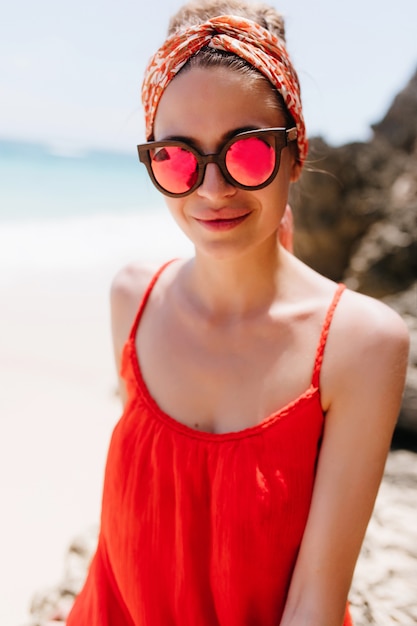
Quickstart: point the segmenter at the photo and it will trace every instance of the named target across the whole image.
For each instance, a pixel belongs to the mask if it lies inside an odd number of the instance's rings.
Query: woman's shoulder
[[[399,314],[393,309],[378,299],[356,292],[346,288],[340,303],[337,326],[349,333],[354,333],[351,338],[356,337],[366,345],[369,343],[378,345],[381,340],[388,340],[401,343],[408,340],[408,332],[406,324]]]
[[[336,394],[341,397],[346,394],[351,395],[357,390],[367,388],[370,395],[374,386],[375,392],[383,386],[386,390],[397,379],[399,388],[407,366],[409,343],[409,334],[406,324],[395,311],[377,299],[345,289],[334,315],[326,349],[326,357],[323,364],[324,396],[330,403],[330,398]]]
[[[140,263],[132,263],[119,270],[113,279],[110,291],[111,323],[113,342],[117,365],[119,365],[124,344],[127,340],[139,308],[151,281],[158,269],[158,265],[151,265]]]
[[[357,292],[346,286],[342,291],[331,324],[331,334],[334,340],[348,343],[349,347],[355,348],[357,344],[362,345],[375,344],[384,339],[401,343],[408,340],[408,331],[405,323],[396,311],[378,299]],[[297,259],[290,258],[290,268],[296,270],[291,275],[293,279],[292,283],[301,285],[297,292],[300,298],[309,298],[318,302],[320,309],[327,306],[336,292],[338,284],[320,274]]]
[[[121,268],[114,277],[111,284],[110,295],[112,305],[137,309],[148,287],[150,282],[158,269],[157,265],[146,264],[137,262],[139,263],[131,263]]]
[[[333,316],[327,340],[320,378],[322,405],[326,411],[332,406],[342,407],[342,412],[361,413],[363,408],[372,400],[377,407],[382,397],[386,398],[386,404],[401,396],[408,361],[409,335],[406,324],[396,312],[381,301],[345,288]]]

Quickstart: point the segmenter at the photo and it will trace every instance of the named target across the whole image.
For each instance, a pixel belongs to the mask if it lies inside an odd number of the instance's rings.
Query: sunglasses
[[[207,163],[216,163],[227,182],[240,189],[255,190],[265,187],[271,183],[279,170],[281,150],[297,138],[297,128],[270,128],[254,130],[239,133],[225,143],[216,154],[202,154],[194,147],[183,141],[170,140],[149,142],[137,146],[139,159],[145,166],[154,185],[164,194],[171,197],[182,197],[192,193],[202,184]]]

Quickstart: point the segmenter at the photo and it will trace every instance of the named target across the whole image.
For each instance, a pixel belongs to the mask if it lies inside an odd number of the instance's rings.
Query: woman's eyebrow
[[[232,129],[229,131],[222,135],[218,143],[218,146],[221,146],[229,140],[235,136],[241,133],[253,130],[259,130],[260,127],[252,125]],[[200,142],[195,138],[189,136],[179,135],[169,135],[158,141],[180,141],[189,145],[197,149]]]

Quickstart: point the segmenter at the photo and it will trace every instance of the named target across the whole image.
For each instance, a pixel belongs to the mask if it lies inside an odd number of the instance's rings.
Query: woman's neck
[[[272,244],[255,251],[229,259],[218,259],[197,254],[187,267],[184,285],[191,303],[204,316],[227,320],[247,318],[251,318],[266,312],[279,295],[280,278],[283,267],[286,263],[286,253],[277,245],[276,238]]]

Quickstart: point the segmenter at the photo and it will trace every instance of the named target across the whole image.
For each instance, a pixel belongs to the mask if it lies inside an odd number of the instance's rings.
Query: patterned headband
[[[145,113],[146,135],[148,139],[152,136],[154,121],[158,104],[163,93],[169,83],[187,61],[204,46],[208,46],[233,53],[248,62],[262,73],[279,91],[289,112],[295,121],[297,129],[298,160],[303,163],[307,155],[308,145],[302,111],[299,81],[284,45],[276,36],[253,21],[235,16],[219,16],[170,36],[150,60],[146,69],[142,89],[142,100]]]

